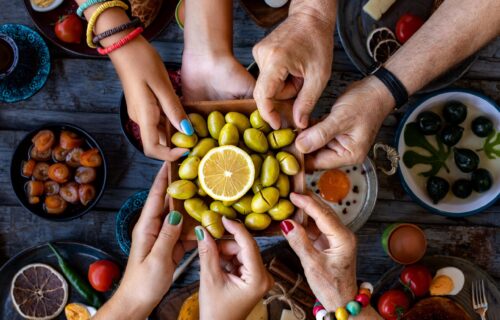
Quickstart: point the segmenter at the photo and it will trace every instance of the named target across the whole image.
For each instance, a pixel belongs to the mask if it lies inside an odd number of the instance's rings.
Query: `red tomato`
[[[408,13],[401,16],[398,21],[396,25],[396,36],[398,40],[401,44],[405,43],[425,22],[419,17]]]
[[[108,260],[100,260],[91,264],[88,271],[88,279],[90,283],[94,289],[100,292],[105,292],[113,288],[114,283],[120,279],[120,271],[118,266],[114,263]]]
[[[81,21],[79,17],[75,14],[71,14],[62,17],[56,22],[55,27],[55,33],[58,39],[64,42],[71,43],[80,43],[83,30],[83,26]]]
[[[402,284],[408,288],[412,292],[415,297],[421,297],[425,296],[428,292],[432,281],[432,276],[428,268],[422,265],[411,265],[404,268],[400,276],[400,280]]]
[[[384,293],[380,298],[378,302],[378,310],[381,316],[386,320],[396,320],[401,319],[404,313],[408,310],[410,305],[410,301],[406,294],[402,290],[393,289]]]

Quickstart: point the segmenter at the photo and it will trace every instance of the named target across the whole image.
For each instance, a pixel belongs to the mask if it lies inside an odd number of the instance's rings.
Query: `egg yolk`
[[[334,169],[326,171],[322,174],[318,182],[318,187],[320,191],[322,198],[328,201],[335,202],[339,202],[346,197],[350,190],[350,180],[346,173],[338,169]]]
[[[453,282],[451,278],[445,275],[440,275],[436,277],[435,277],[432,282],[430,288],[430,294],[433,296],[437,296],[446,295],[448,294],[453,290],[454,286]]]

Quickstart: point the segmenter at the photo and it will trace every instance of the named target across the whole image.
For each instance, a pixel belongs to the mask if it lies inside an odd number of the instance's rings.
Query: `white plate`
[[[43,7],[37,6],[33,0],[30,0],[31,5],[34,11],[41,12],[47,12],[52,10],[56,8],[64,2],[64,0],[54,0],[51,4],[46,7]]]

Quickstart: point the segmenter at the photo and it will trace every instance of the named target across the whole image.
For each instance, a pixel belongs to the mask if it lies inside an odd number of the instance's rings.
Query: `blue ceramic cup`
[[[18,64],[19,56],[18,48],[14,40],[10,37],[0,32],[0,80],[5,78],[12,73]]]

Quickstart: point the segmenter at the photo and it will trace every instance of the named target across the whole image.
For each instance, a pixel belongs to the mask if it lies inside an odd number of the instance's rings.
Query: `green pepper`
[[[58,261],[59,266],[64,274],[66,278],[71,284],[79,293],[86,301],[87,303],[96,308],[101,307],[102,303],[101,297],[97,293],[90,285],[86,280],[79,275],[77,271],[72,268],[68,263],[50,243],[46,243],[55,255]]]

